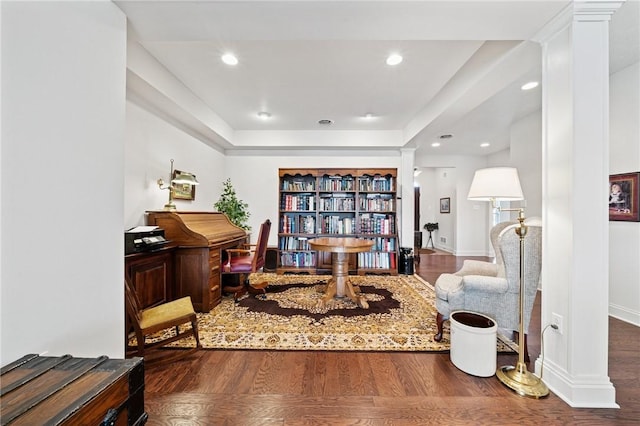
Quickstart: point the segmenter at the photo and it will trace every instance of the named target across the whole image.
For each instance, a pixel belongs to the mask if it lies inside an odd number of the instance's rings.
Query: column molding
[[[608,376],[608,218],[606,196],[608,189],[609,109],[608,22],[622,1],[574,1],[534,37],[542,44],[543,67],[542,121],[543,131],[543,227],[542,329],[550,330],[545,335],[544,369],[541,356],[536,362],[536,373],[544,372],[543,380],[553,392],[573,407],[616,408],[614,387]],[[553,314],[563,317],[563,329],[561,333],[548,328]]]
[[[399,204],[401,207],[401,230],[400,241],[401,247],[413,247],[414,233],[414,209],[415,205],[414,194],[414,184],[413,173],[415,162],[415,156],[416,148],[400,148],[402,169],[399,171],[400,177],[399,181],[401,185],[400,189],[401,199]]]

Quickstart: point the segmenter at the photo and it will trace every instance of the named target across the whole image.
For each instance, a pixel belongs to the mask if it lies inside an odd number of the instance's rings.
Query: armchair
[[[257,241],[255,245],[247,244],[242,248],[238,249],[225,249],[226,255],[222,271],[222,275],[238,275],[240,282],[236,285],[229,285],[223,286],[223,292],[229,294],[234,293],[234,302],[238,302],[239,298],[248,293],[265,294],[268,283],[264,282],[254,284],[250,284],[249,279],[250,274],[259,271],[264,267],[271,223],[268,218],[261,226]]]
[[[458,310],[466,310],[483,314],[495,319],[499,328],[516,332],[519,328],[519,288],[520,266],[520,241],[515,229],[519,226],[517,222],[505,222],[495,226],[491,232],[492,240],[496,254],[496,265],[470,260],[465,261],[461,270],[453,274],[442,274],[435,283],[437,316],[436,320],[438,329],[434,339],[439,342],[442,338],[443,322],[449,318],[451,312]],[[528,360],[526,337],[541,270],[541,248],[542,230],[540,221],[536,219],[527,221],[528,231],[525,240],[525,289],[524,324],[525,336],[517,336],[523,339],[525,360]]]

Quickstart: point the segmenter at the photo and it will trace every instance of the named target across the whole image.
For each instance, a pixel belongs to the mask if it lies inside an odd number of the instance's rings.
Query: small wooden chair
[[[135,333],[137,343],[135,347],[129,346],[127,338],[126,357],[135,356],[144,357],[146,363],[158,361],[170,361],[190,354],[201,348],[198,332],[197,318],[190,297],[185,297],[146,309],[140,309],[141,305],[137,295],[130,284],[129,279],[125,277],[125,296],[126,312]],[[196,346],[187,350],[177,349],[173,351],[155,352],[150,354],[149,352],[163,347],[170,343],[189,337],[193,336],[196,342]],[[146,337],[172,327],[176,330],[168,337],[162,337],[152,343],[146,343]],[[182,332],[178,327],[182,325]],[[185,327],[189,322],[191,326]]]

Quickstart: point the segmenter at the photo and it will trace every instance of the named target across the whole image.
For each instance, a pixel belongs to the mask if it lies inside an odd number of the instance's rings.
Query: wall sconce
[[[174,202],[173,203],[175,189],[173,185],[181,185],[185,184],[192,185],[198,185],[199,183],[192,174],[186,173],[182,173],[173,178],[174,174],[174,169],[173,165],[175,160],[171,159],[170,177],[171,181],[169,185],[165,185],[164,179],[160,178],[156,181],[158,185],[161,190],[165,190],[165,189],[169,191],[169,198],[168,203],[164,205],[164,210],[171,211],[176,211],[176,206]]]

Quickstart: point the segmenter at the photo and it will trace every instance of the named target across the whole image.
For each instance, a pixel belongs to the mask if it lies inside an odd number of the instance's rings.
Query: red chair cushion
[[[252,264],[253,256],[232,256],[228,265],[225,265],[225,271],[232,273],[245,273],[252,272]]]

